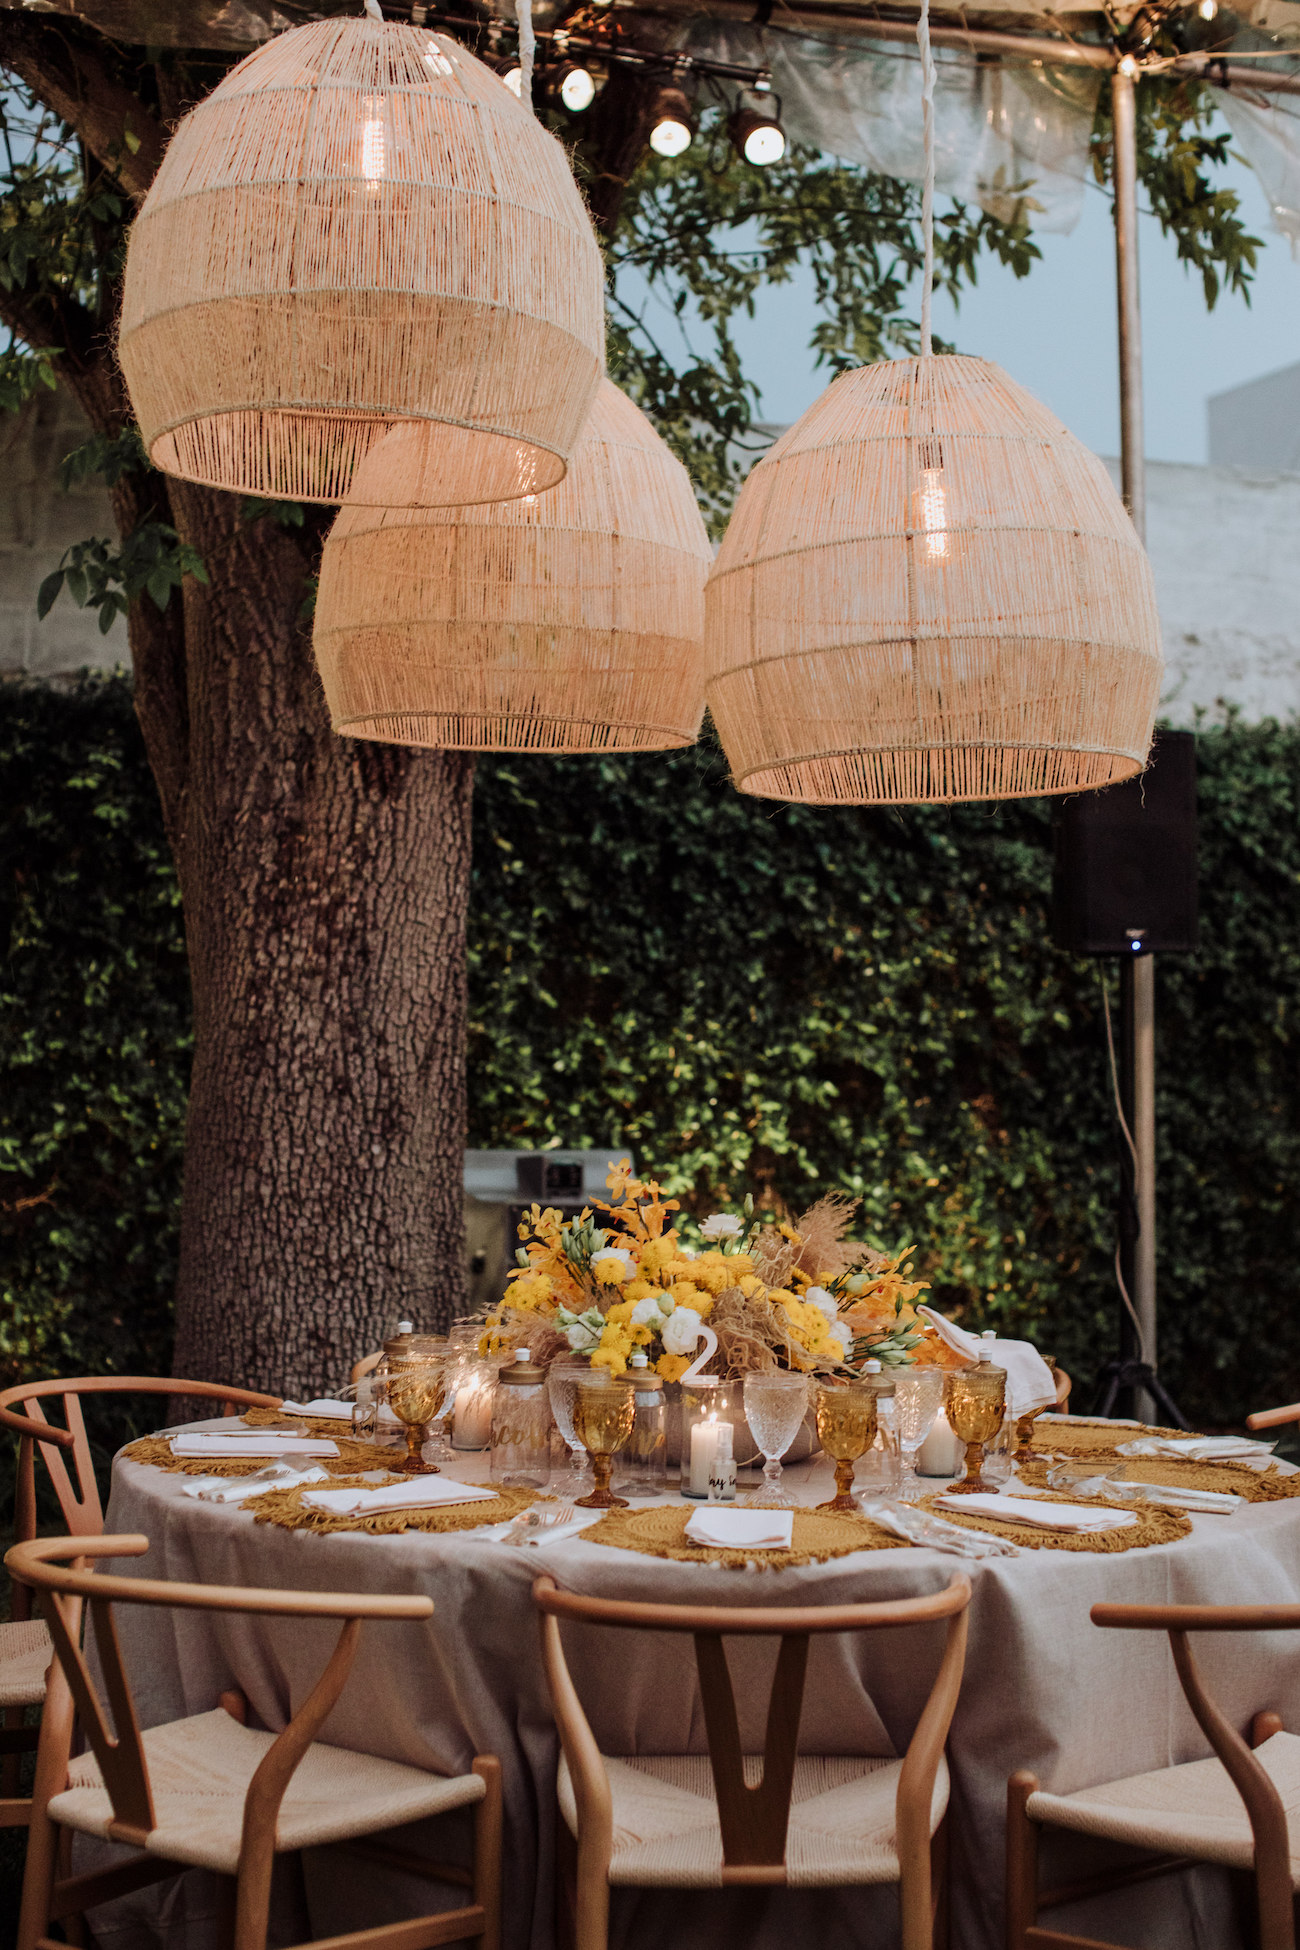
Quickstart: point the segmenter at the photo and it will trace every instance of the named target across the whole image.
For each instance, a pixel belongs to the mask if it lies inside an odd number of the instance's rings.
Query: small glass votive
[[[456,1399],[452,1414],[451,1447],[461,1451],[480,1451],[488,1448],[491,1438],[492,1407],[498,1379],[498,1365],[491,1361],[462,1358],[456,1366]]]
[[[719,1378],[705,1375],[682,1388],[680,1474],[680,1490],[682,1497],[696,1501],[716,1500],[731,1501],[735,1499],[736,1424],[743,1421],[743,1389]],[[724,1459],[731,1467],[721,1471],[714,1465]],[[725,1425],[727,1432],[725,1438],[719,1433]],[[724,1457],[718,1457],[721,1444]]]
[[[650,1370],[645,1356],[633,1354],[625,1380],[633,1392],[635,1408],[633,1427],[613,1475],[613,1488],[616,1493],[628,1496],[655,1496],[663,1493],[666,1485],[666,1404],[662,1377]]]

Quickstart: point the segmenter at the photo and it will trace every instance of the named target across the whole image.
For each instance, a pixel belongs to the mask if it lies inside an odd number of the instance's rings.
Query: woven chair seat
[[[0,1623],[0,1708],[38,1704],[44,1701],[46,1690],[46,1674],[54,1655],[46,1624],[38,1620]]]
[[[1059,1796],[1039,1791],[1028,1797],[1027,1812],[1032,1820],[1145,1849],[1189,1855],[1239,1869],[1253,1869],[1255,1849],[1245,1806],[1220,1760],[1212,1758],[1139,1775]],[[1300,1736],[1279,1731],[1261,1745],[1253,1753],[1277,1787],[1286,1810],[1291,1840],[1292,1885],[1300,1888]]]
[[[143,1732],[143,1739],[157,1823],[146,1840],[146,1849],[162,1858],[226,1874],[237,1873],[245,1794],[253,1775],[276,1736],[244,1727],[219,1709]],[[330,1843],[400,1825],[483,1800],[485,1789],[481,1776],[438,1777],[411,1766],[313,1742],[297,1768],[283,1797],[275,1845],[281,1852]],[[49,1815],[63,1827],[107,1839],[113,1811],[96,1760],[88,1754],[71,1761],[69,1788],[50,1800]]]
[[[603,1758],[613,1798],[613,1845],[609,1879],[612,1884],[673,1887],[722,1887],[723,1849],[708,1756]],[[819,1887],[897,1883],[901,1871],[895,1845],[895,1801],[902,1761],[886,1759],[804,1756],[796,1761],[786,1855],[787,1879],[790,1886]],[[561,1758],[558,1787],[562,1815],[572,1834],[578,1833],[575,1803],[566,1763]],[[949,1786],[946,1762],[940,1761],[931,1808],[931,1834],[938,1828],[947,1807]],[[761,1759],[746,1760],[746,1775],[751,1785],[761,1776]]]

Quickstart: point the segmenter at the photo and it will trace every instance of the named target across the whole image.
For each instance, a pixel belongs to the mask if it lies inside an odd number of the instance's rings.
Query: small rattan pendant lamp
[[[933,170],[932,65],[923,10],[927,159],[922,355],[852,371],[838,379],[755,467],[742,489],[707,590],[708,701],[739,789],[758,795],[817,804],[867,804],[1008,798],[1095,788],[1139,772],[1147,760],[1163,664],[1150,564],[1103,466],[1046,410],[990,362],[930,353]]]
[[[562,148],[486,67],[450,38],[368,17],[318,22],[282,33],[242,62],[179,125],[130,237],[119,348],[123,370],[149,455],[161,469],[204,484],[271,497],[323,502],[342,500],[364,455],[401,420],[423,425],[425,470],[412,488],[436,504],[461,504],[540,491],[561,479],[604,368],[604,294],[600,250]]]
[[[563,483],[542,496],[487,506],[419,511],[343,505],[324,550],[314,624],[314,647],[335,731],[356,737],[438,748],[568,753],[663,750],[695,741],[704,709],[703,590],[712,553],[688,477],[640,409],[606,379]],[[404,428],[398,462],[412,459]]]

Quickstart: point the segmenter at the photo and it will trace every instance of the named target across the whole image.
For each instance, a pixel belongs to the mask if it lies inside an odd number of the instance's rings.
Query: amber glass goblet
[[[945,1381],[945,1409],[952,1431],[966,1446],[966,1475],[961,1483],[952,1487],[961,1491],[995,1491],[999,1486],[985,1480],[982,1474],[984,1446],[999,1432],[1005,1417],[1006,1372],[982,1361],[975,1368],[948,1374]]]
[[[437,1466],[423,1461],[421,1453],[429,1424],[441,1407],[447,1388],[447,1343],[445,1339],[424,1335],[413,1335],[406,1346],[392,1356],[385,1389],[386,1401],[405,1428],[407,1451],[401,1466],[405,1473],[438,1473]]]
[[[628,1507],[626,1499],[614,1495],[609,1487],[614,1454],[627,1444],[633,1431],[636,1407],[634,1390],[616,1378],[606,1375],[599,1379],[594,1376],[580,1380],[577,1387],[573,1419],[575,1434],[588,1453],[594,1475],[594,1488],[590,1494],[576,1500],[576,1507],[599,1509]]]
[[[877,1395],[867,1382],[853,1382],[844,1385],[820,1386],[817,1391],[816,1424],[822,1447],[835,1463],[836,1497],[818,1508],[833,1511],[854,1512],[858,1508],[852,1493],[855,1464],[873,1444],[877,1427]]]

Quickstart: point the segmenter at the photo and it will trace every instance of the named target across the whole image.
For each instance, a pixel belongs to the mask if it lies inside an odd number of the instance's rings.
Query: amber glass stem
[[[591,1508],[605,1508],[628,1507],[626,1499],[614,1496],[610,1489],[613,1456],[612,1452],[603,1453],[592,1451],[590,1455],[594,1480],[594,1488],[590,1495],[577,1500],[576,1507]]]
[[[974,1488],[982,1488],[982,1470],[984,1446],[980,1441],[967,1442],[965,1461],[965,1485]]]
[[[421,1453],[426,1434],[426,1424],[407,1425],[406,1432],[407,1453],[404,1459],[403,1468],[406,1473],[438,1473],[436,1467],[423,1461]]]
[[[855,1473],[855,1462],[851,1460],[836,1460],[835,1471],[836,1496],[829,1502],[818,1507],[832,1511],[857,1512],[857,1506],[852,1494],[852,1489]]]

